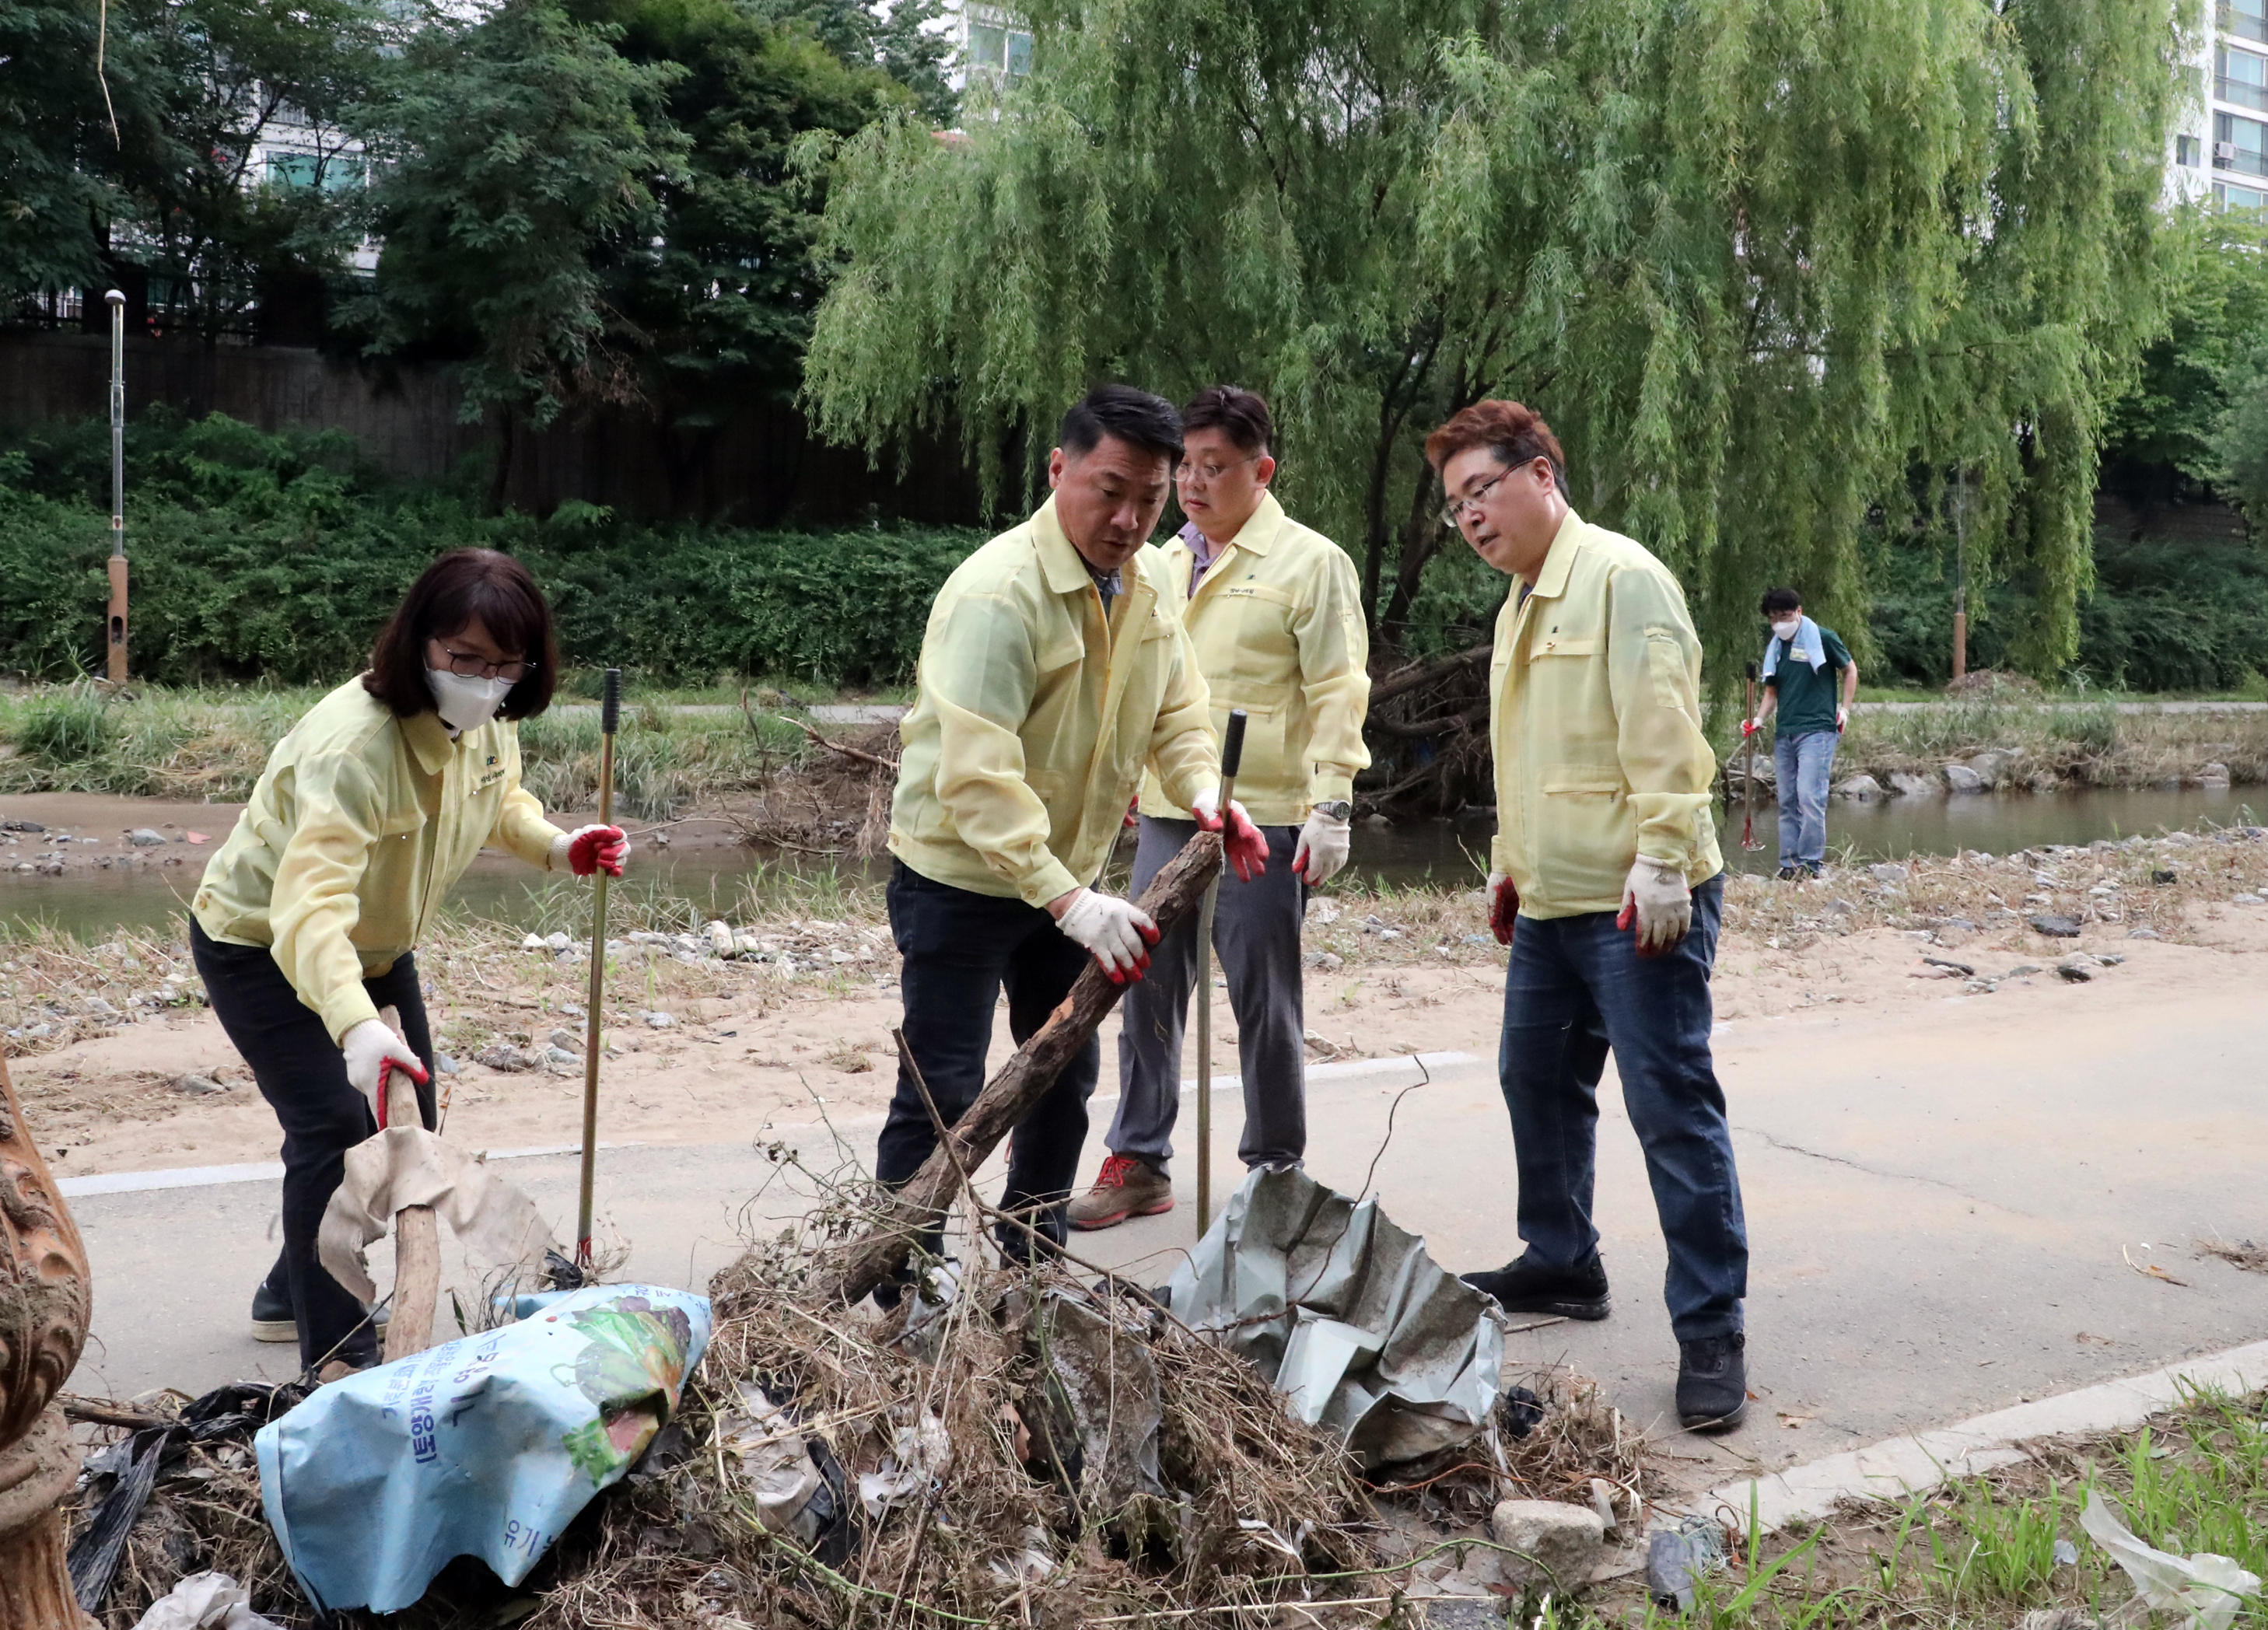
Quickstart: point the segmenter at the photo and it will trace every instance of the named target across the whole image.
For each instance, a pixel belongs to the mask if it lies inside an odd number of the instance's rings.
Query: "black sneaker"
[[[1496,1299],[1507,1312],[1551,1314],[1585,1321],[1603,1320],[1609,1313],[1609,1285],[1601,1257],[1595,1253],[1585,1262],[1566,1269],[1550,1268],[1535,1263],[1526,1254],[1498,1270],[1461,1274],[1463,1282]]]
[[[1725,1335],[1680,1342],[1681,1363],[1676,1389],[1676,1403],[1681,1423],[1687,1429],[1699,1431],[1726,1430],[1739,1425],[1744,1415],[1748,1396],[1744,1359],[1745,1336],[1741,1332]]]
[[[293,1310],[287,1294],[264,1279],[254,1294],[251,1309],[251,1333],[254,1340],[269,1343],[297,1342],[298,1332]]]
[[[1785,881],[1795,880],[1798,875],[1796,867],[1784,865],[1777,871],[1777,880]]]
[[[294,1311],[286,1291],[264,1279],[254,1293],[251,1306],[250,1332],[254,1340],[268,1343],[296,1342],[298,1338]],[[373,1328],[382,1333],[390,1321],[390,1308],[380,1308],[372,1321]]]

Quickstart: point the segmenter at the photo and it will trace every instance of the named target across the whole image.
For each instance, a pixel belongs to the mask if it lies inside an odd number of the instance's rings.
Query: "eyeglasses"
[[[1439,518],[1444,526],[1454,528],[1460,522],[1468,510],[1477,510],[1491,491],[1514,472],[1510,468],[1506,468],[1462,497],[1452,499],[1439,510]]]
[[[1176,465],[1174,471],[1175,481],[1184,482],[1199,482],[1208,485],[1219,481],[1230,471],[1244,464],[1252,463],[1263,455],[1256,453],[1224,465],[1208,464],[1198,466],[1185,460]]]
[[[442,647],[448,671],[461,677],[503,679],[516,685],[537,666],[535,663],[522,661],[489,662],[475,654],[453,651]]]

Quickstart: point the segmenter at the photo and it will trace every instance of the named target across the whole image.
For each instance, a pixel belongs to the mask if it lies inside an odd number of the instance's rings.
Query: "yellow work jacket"
[[[1367,642],[1356,572],[1348,556],[1331,540],[1289,518],[1272,494],[1263,492],[1258,509],[1209,567],[1182,614],[1210,694],[1217,738],[1233,709],[1244,709],[1248,719],[1234,795],[1258,825],[1299,825],[1316,803],[1351,799],[1354,775],[1371,761],[1362,735],[1369,691]],[[1186,594],[1195,560],[1190,546],[1178,536],[1160,550],[1165,578]],[[1141,810],[1146,815],[1189,819],[1188,807],[1170,800],[1154,774],[1143,782]]]
[[[1145,547],[1124,566],[1108,621],[1090,569],[1060,529],[1052,496],[1031,519],[982,546],[951,575],[932,605],[918,661],[917,701],[900,727],[903,745],[887,846],[909,869],[940,884],[1040,906],[1095,879],[1116,836],[1144,765],[1152,765],[1174,798],[1186,801],[1219,779],[1219,751],[1208,726],[1207,694],[1156,550]]]
[[[1585,522],[1571,510],[1556,536],[1531,591],[1522,598],[1516,584],[1498,619],[1491,683],[1491,729],[1498,799],[1491,870],[1511,877],[1520,892],[1521,914],[1542,919],[1619,910],[1625,879],[1638,853],[1675,863],[1695,885],[1723,870],[1709,803],[1717,762],[1704,733],[1697,700],[1701,653],[1679,584],[1665,566],[1634,540]]]
[[[545,868],[559,831],[547,821],[535,797],[522,788],[516,724],[497,720],[453,739],[434,711],[400,720],[357,679],[338,687],[316,704],[275,747],[246,811],[207,867],[191,907],[204,933],[217,942],[268,948],[304,1003],[319,1013],[334,1039],[376,1014],[361,981],[382,974],[421,938],[448,891],[485,844],[503,848]]]

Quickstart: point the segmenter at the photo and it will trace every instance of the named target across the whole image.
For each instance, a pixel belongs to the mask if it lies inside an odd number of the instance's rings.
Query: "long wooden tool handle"
[[[1196,931],[1199,945],[1197,986],[1197,1229],[1200,1238],[1208,1231],[1211,1216],[1211,952],[1219,880],[1218,869],[1201,901]],[[1222,745],[1222,778],[1216,812],[1221,819],[1225,859],[1230,808],[1248,720],[1246,709],[1230,711]]]
[[[606,954],[606,927],[609,874],[602,867],[594,874],[593,913],[586,1020],[585,1068],[582,1125],[576,1263],[585,1269],[591,1266],[600,1061],[602,1039],[601,1017]],[[620,713],[621,669],[609,667],[605,672],[601,718],[601,746],[599,791],[600,824],[611,826],[614,784],[614,749]]]
[[[430,1206],[416,1205],[401,1208],[394,1215],[395,1274],[390,1319],[385,1333],[384,1355],[388,1363],[431,1347],[440,1279],[438,1218]],[[384,1073],[388,1127],[419,1128],[424,1124],[414,1080],[405,1070],[389,1067]],[[391,1006],[380,1010],[380,1020],[407,1042],[398,1009]]]

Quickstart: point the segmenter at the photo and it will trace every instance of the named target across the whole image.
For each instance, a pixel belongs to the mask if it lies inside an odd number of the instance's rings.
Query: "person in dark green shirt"
[[[1743,723],[1743,735],[1752,734],[1778,715],[1773,752],[1779,809],[1779,878],[1818,876],[1824,860],[1826,804],[1836,751],[1857,687],[1858,668],[1839,636],[1803,614],[1800,596],[1792,587],[1771,589],[1763,598],[1761,610],[1772,628],[1763,666],[1763,697],[1756,717]]]

